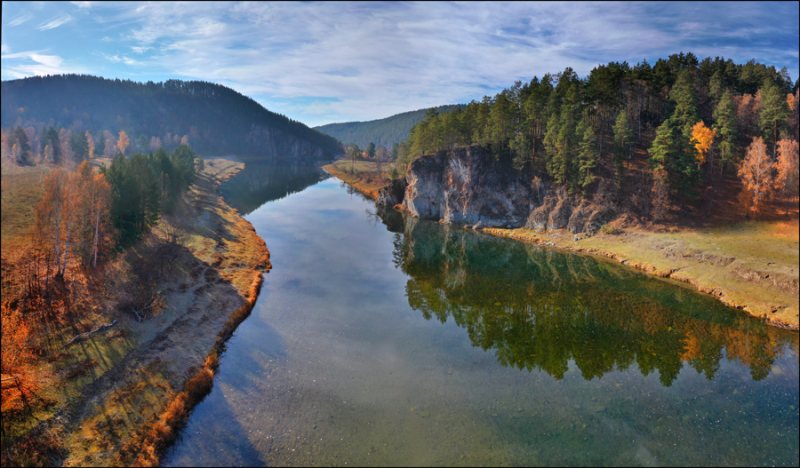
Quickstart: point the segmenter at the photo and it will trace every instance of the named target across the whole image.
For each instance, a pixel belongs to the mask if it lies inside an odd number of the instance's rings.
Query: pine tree
[[[779,88],[773,84],[771,80],[766,80],[764,85],[761,90],[762,101],[759,111],[758,123],[764,137],[773,143],[773,158],[777,158],[777,143],[779,130],[790,117],[790,113],[785,96]]]
[[[633,145],[633,135],[628,120],[626,111],[622,110],[618,115],[613,128],[614,136],[615,163],[618,176],[621,179],[624,174],[624,158],[626,151],[628,154],[628,159],[630,159],[630,151]]]
[[[730,165],[735,161],[737,152],[737,144],[738,135],[736,109],[731,94],[726,90],[722,95],[713,115],[715,130],[722,140],[719,146],[721,158],[721,170],[726,164]]]
[[[579,173],[578,178],[578,185],[584,190],[597,179],[593,172],[596,167],[599,156],[596,146],[596,141],[594,132],[592,127],[583,118],[579,126],[577,132],[581,139],[578,156]]]

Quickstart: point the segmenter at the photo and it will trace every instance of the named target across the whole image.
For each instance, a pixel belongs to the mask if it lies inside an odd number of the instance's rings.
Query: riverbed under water
[[[798,465],[798,334],[769,327],[688,288],[588,256],[560,252],[383,211],[335,179],[323,180],[309,168],[284,172],[266,166],[250,177],[303,180],[281,193],[255,194],[245,201],[232,191],[225,198],[247,216],[270,249],[272,266],[252,315],[239,327],[221,359],[212,393],[195,409],[181,437],[163,462],[166,466],[267,465]]]

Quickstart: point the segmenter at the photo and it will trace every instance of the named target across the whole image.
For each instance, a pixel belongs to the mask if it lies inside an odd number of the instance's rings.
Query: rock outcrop
[[[378,196],[375,203],[379,205],[393,206],[399,204],[403,201],[407,182],[403,179],[394,179],[388,186],[381,188],[378,192]]]
[[[524,227],[538,231],[566,229],[573,233],[594,232],[611,219],[613,212],[575,197],[568,196],[564,189],[544,182],[537,183],[534,191],[531,181],[524,174],[503,165],[484,149],[476,145],[419,157],[410,164],[407,174],[407,185],[401,206],[413,216],[458,225],[480,225],[490,228],[513,228]]]

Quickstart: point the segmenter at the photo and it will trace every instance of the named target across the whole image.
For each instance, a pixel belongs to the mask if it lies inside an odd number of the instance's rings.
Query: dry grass
[[[351,161],[341,160],[329,165],[322,167],[333,175],[374,199],[377,198],[377,193],[380,189],[389,185],[390,181],[388,175],[391,171],[393,166],[390,164],[385,164],[383,173],[379,174],[377,170],[377,163],[368,161],[356,161],[354,165]]]
[[[46,358],[39,361],[38,368],[53,381],[36,395],[39,402],[28,421],[4,433],[4,446],[10,445],[14,450],[4,450],[3,465],[24,463],[28,460],[38,460],[34,464],[62,464],[66,466],[101,465],[129,465],[139,459],[141,464],[154,464],[174,437],[191,408],[211,390],[221,344],[249,314],[258,294],[262,272],[270,267],[268,249],[251,225],[224,203],[216,191],[221,178],[227,178],[243,168],[243,163],[221,158],[206,161],[206,168],[176,210],[181,216],[166,217],[162,222],[186,231],[188,240],[171,273],[157,285],[164,303],[163,311],[140,324],[124,311],[116,310],[120,291],[128,290],[132,261],[149,251],[145,242],[132,248],[116,260],[103,266],[103,281],[94,285],[98,301],[77,321],[67,321],[48,328],[48,339],[41,347]],[[55,425],[59,430],[58,447],[47,452],[63,454],[63,459],[50,463],[31,455],[26,436],[43,425],[36,420]],[[63,344],[74,335],[116,318],[120,323],[110,331],[93,335],[87,340],[63,350]],[[37,168],[22,168],[9,176],[30,178]],[[3,190],[4,208],[12,192],[4,181]],[[6,227],[15,225],[3,222],[3,236],[7,236]],[[34,202],[15,201],[20,207]],[[163,235],[157,228],[153,236]]]
[[[577,241],[567,232],[538,233],[524,229],[509,230],[499,229],[485,229],[487,233],[530,242],[549,244],[559,248],[604,256],[654,275],[670,278],[690,284],[702,292],[708,293],[729,305],[743,310],[776,326],[798,329],[798,272],[800,268],[800,250],[798,246],[798,219],[789,221],[751,221],[700,229],[671,229],[666,232],[654,232],[641,229],[626,229],[619,235],[599,235]]]

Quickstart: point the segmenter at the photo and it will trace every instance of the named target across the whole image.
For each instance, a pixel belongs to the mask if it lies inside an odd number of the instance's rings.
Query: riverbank
[[[84,317],[78,329],[116,321],[114,326],[68,347],[66,343],[75,333],[70,326],[53,334],[51,349],[39,365],[39,372],[49,380],[36,395],[33,415],[26,424],[13,428],[16,441],[3,455],[3,461],[70,466],[106,466],[155,465],[194,405],[210,391],[219,352],[238,324],[249,315],[260,289],[263,272],[270,269],[269,254],[265,243],[246,220],[219,195],[219,184],[244,169],[244,164],[229,158],[214,158],[205,160],[205,167],[186,195],[178,202],[173,215],[163,217],[151,238],[128,250],[98,273],[96,283],[88,286],[87,296],[97,301],[95,313]],[[117,305],[128,291],[132,266],[138,258],[147,258],[149,245],[177,230],[183,237],[181,248],[170,270],[156,286],[156,306],[152,317],[139,321]],[[74,281],[69,285],[73,290],[79,285]]]
[[[348,161],[341,160],[329,165],[323,166],[324,170],[353,187],[365,195],[374,200],[378,198],[378,191],[389,184],[389,179],[384,177],[379,177],[376,173],[376,164],[372,162],[359,161],[354,164]]]
[[[744,311],[775,327],[796,330],[800,327],[798,300],[798,220],[794,219],[786,222],[761,222],[753,221],[699,230],[673,228],[667,232],[654,232],[641,229],[616,229],[616,233],[600,233],[594,236],[574,235],[565,230],[551,231],[541,233],[526,229],[481,229],[483,233],[576,252],[607,257],[646,273],[687,283],[699,291],[713,296],[727,305]],[[352,175],[332,166],[324,166],[329,172],[371,198],[376,199],[380,186],[367,185],[365,176]]]

